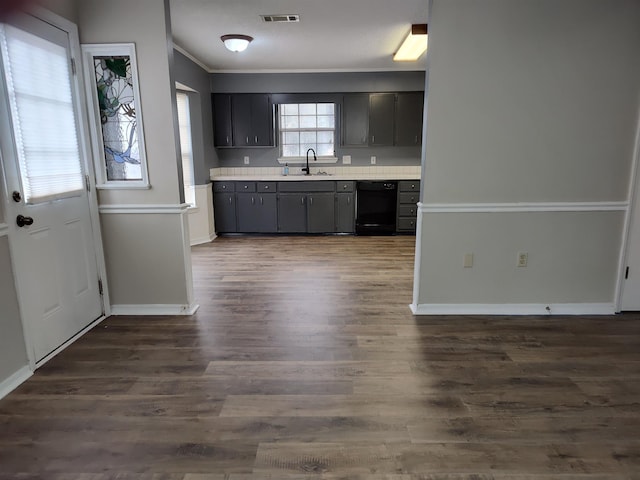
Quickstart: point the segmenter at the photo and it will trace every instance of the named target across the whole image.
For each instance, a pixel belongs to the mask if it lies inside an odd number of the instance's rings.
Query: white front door
[[[6,221],[10,226],[10,242],[22,316],[34,361],[38,362],[103,314],[88,194],[85,182],[85,155],[78,121],[80,109],[74,82],[68,33],[33,16],[23,15],[0,27],[1,66],[0,137],[8,209]]]

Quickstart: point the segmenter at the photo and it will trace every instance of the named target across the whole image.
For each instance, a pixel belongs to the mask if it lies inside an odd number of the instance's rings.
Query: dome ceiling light
[[[241,52],[245,50],[253,39],[253,37],[247,35],[235,34],[228,34],[220,37],[222,41],[227,49],[233,52]]]

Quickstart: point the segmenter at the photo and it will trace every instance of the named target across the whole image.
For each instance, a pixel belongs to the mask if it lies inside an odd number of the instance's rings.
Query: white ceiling
[[[392,57],[414,23],[427,23],[427,0],[170,0],[172,26],[174,41],[178,48],[187,52],[212,72],[262,72],[385,71],[425,70],[425,55],[417,62],[393,62]],[[226,50],[219,37],[225,34],[245,34],[255,38],[245,52],[235,53]],[[300,23],[264,23],[259,15],[267,14],[300,14]]]

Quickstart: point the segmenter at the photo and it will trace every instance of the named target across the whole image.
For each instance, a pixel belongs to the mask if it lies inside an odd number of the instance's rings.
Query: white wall
[[[189,242],[186,208],[180,206],[183,200],[175,98],[175,85],[172,73],[173,44],[171,39],[169,2],[154,0],[113,0],[109,2],[98,0],[84,0],[78,3],[78,18],[81,43],[135,43],[136,48],[145,144],[151,188],[147,190],[100,190],[99,201],[111,304],[118,313],[172,313],[187,306],[193,307]],[[157,309],[160,304],[166,306],[166,312]]]
[[[428,117],[424,164],[424,182],[414,308],[425,314],[444,304],[455,310],[469,312],[468,306],[508,304],[584,304],[586,311],[592,303],[613,309],[619,256],[623,230],[640,96],[640,3],[634,0],[485,0],[434,0],[430,23]],[[518,251],[529,252],[529,267],[515,267]],[[474,267],[464,270],[462,261],[464,253],[474,253]],[[559,211],[539,212],[541,207]],[[512,212],[513,203],[523,207]]]

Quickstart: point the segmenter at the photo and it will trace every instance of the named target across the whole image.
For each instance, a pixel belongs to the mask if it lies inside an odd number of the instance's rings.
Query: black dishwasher
[[[358,181],[356,185],[357,196],[356,211],[356,235],[390,235],[395,233],[396,229],[397,187],[397,182],[393,181]]]

